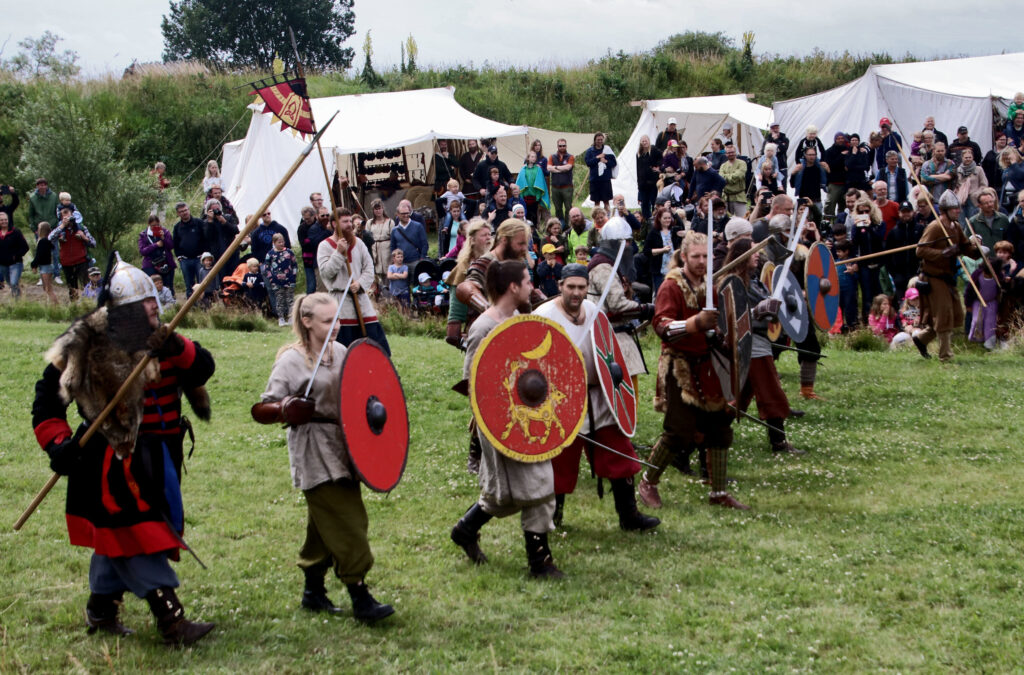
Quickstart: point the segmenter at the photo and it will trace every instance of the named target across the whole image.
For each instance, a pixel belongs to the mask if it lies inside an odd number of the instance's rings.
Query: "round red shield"
[[[386,493],[395,487],[403,474],[406,463],[409,443],[409,421],[404,394],[398,374],[383,348],[372,339],[363,338],[353,342],[348,348],[341,368],[340,389],[340,424],[345,443],[354,466],[361,479],[370,489]]]
[[[636,428],[637,410],[636,393],[623,355],[609,320],[603,311],[599,311],[594,321],[591,336],[595,367],[597,372],[601,390],[615,418],[620,431],[627,437],[633,437]]]
[[[837,269],[829,249],[821,241],[811,245],[805,267],[805,286],[809,311],[816,326],[827,333],[837,319],[839,308],[839,279]]]
[[[555,457],[574,440],[583,424],[587,400],[586,368],[582,354],[561,326],[555,322],[536,315],[518,315],[510,318],[494,328],[482,341],[473,359],[469,383],[471,405],[478,427],[494,448],[506,456],[521,462],[539,462]]]

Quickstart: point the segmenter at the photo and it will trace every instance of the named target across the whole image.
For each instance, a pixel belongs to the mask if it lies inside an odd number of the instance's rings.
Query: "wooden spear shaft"
[[[835,259],[836,264],[851,264],[892,254],[915,249],[919,246],[928,245],[942,240],[942,238],[926,242],[921,242],[883,251],[873,253],[848,259]]]
[[[748,251],[729,263],[724,265],[718,270],[714,271],[713,281],[716,282],[746,262],[751,257],[767,247],[770,241],[770,236],[754,246]]]
[[[208,274],[193,292],[168,324],[168,334],[174,331],[188,312],[201,297],[208,286],[215,281],[219,272],[229,259],[241,245],[243,239],[254,230],[261,216],[292,177],[311,151],[315,142],[324,131],[320,131],[315,140],[306,147],[258,210],[252,215],[244,228],[235,238]],[[91,424],[78,441],[79,445],[84,446],[98,430],[100,426],[125,396],[129,387],[141,374],[153,358],[152,354],[147,354],[134,368],[111,400]],[[61,475],[54,473],[14,524],[13,529],[16,531],[20,529],[59,480]],[[333,115],[324,129],[335,119]]]

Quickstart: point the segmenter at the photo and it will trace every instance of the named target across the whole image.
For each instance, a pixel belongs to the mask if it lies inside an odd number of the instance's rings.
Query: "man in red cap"
[[[882,143],[875,151],[875,172],[880,171],[886,167],[885,157],[887,152],[891,150],[896,151],[900,156],[900,166],[902,163],[902,154],[901,150],[903,143],[901,136],[892,130],[892,122],[888,117],[884,117],[879,120],[880,134],[882,138]]]

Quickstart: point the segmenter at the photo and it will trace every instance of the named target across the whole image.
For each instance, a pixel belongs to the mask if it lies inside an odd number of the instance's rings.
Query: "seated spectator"
[[[0,282],[10,285],[12,297],[20,298],[20,279],[23,269],[23,260],[29,249],[28,243],[20,230],[12,225],[8,212],[0,211]]]
[[[87,299],[96,300],[102,288],[102,271],[97,267],[93,266],[88,269],[88,279],[82,290],[82,296]]]
[[[173,238],[171,232],[161,226],[160,217],[154,214],[148,217],[148,227],[139,234],[138,247],[142,260],[141,269],[147,274],[151,275],[158,274],[162,279],[164,284],[173,299],[173,290],[176,265],[173,247]]]
[[[567,245],[569,250],[573,251],[574,255],[579,246],[587,247],[588,232],[592,227],[592,223],[586,220],[581,210],[577,207],[572,207],[569,212],[569,226],[566,231]],[[589,261],[589,252],[587,257]]]
[[[152,274],[150,278],[154,283],[157,293],[158,299],[161,305],[161,309],[165,310],[175,304],[175,300],[173,292],[163,284],[163,277],[159,274]]]
[[[203,252],[200,256],[200,266],[197,275],[197,282],[192,289],[193,293],[198,289],[211,272],[215,262],[214,257],[210,252]],[[219,279],[214,278],[206,288],[200,301],[201,306],[208,309],[216,299],[218,291],[221,285]]]
[[[70,208],[75,222],[80,224],[83,220],[82,214],[72,200],[70,193],[66,192],[60,192],[58,196],[59,203],[56,210],[56,216],[58,223],[60,219],[61,210],[66,207]]]
[[[525,201],[522,196],[519,186],[514,182],[509,184],[507,191],[508,191],[508,205],[510,209],[519,204],[523,205],[525,209]]]
[[[50,302],[56,304],[57,300],[53,286],[55,271],[55,264],[54,247],[48,238],[51,231],[50,223],[43,221],[38,224],[36,233],[38,237],[35,256],[31,263],[31,267],[39,272],[42,287]],[[1,274],[0,278],[4,278]]]
[[[897,315],[891,304],[889,297],[883,294],[879,294],[874,299],[868,317],[869,326],[874,334],[884,338],[887,342],[891,343],[894,337],[899,332]]]
[[[577,263],[587,265],[590,259],[589,250],[586,246],[578,246],[574,248],[575,262]]]
[[[508,193],[505,187],[501,186],[495,192],[492,200],[487,204],[486,220],[491,223],[492,229],[496,229],[500,224],[512,216],[511,206],[508,202]]]
[[[285,246],[285,240],[283,235],[276,233],[272,239],[273,249],[267,253],[265,260],[269,282],[269,290],[274,296],[273,304],[279,318],[279,326],[291,325],[293,319],[292,310],[297,273],[297,261],[293,251]]]
[[[222,180],[218,164],[216,160],[210,160],[207,165],[203,182],[203,190],[204,194],[209,194],[213,187],[219,187],[223,189]]]
[[[919,291],[911,286],[905,293],[899,315],[900,331],[893,337],[890,348],[894,349],[903,344],[912,340],[914,333],[920,329],[920,302]]]
[[[404,261],[404,255],[402,249],[395,249],[392,254],[392,264],[388,267],[387,274],[390,295],[403,307],[408,307],[410,299],[409,268]]]
[[[555,247],[549,243],[542,247],[543,260],[538,263],[536,267],[536,284],[544,293],[548,297],[555,297],[559,292],[558,282],[561,278],[561,274],[563,265],[559,263],[555,255]]]

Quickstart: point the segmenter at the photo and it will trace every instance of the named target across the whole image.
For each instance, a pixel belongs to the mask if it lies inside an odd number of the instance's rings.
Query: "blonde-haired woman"
[[[456,265],[449,277],[448,284],[450,288],[450,299],[446,341],[456,347],[460,347],[463,324],[468,320],[469,307],[456,298],[456,288],[466,277],[470,266],[473,261],[491,250],[492,234],[490,223],[480,218],[474,218],[466,228],[466,239],[458,255]]]
[[[388,216],[382,200],[380,198],[372,200],[370,207],[370,216],[365,224],[365,230],[370,233],[373,238],[373,246],[371,252],[374,267],[375,281],[378,289],[386,287],[387,268],[390,263],[390,241],[393,222]]]
[[[220,187],[223,191],[223,186],[219,168],[217,161],[211,159],[207,164],[205,175],[203,182],[203,188],[204,194],[209,195],[210,191],[213,187]]]
[[[300,605],[307,610],[336,614],[342,611],[331,602],[326,593],[325,576],[329,568],[348,588],[356,620],[371,622],[390,616],[394,611],[391,606],[376,602],[363,579],[374,563],[367,536],[368,520],[358,479],[345,446],[338,419],[341,366],[347,348],[336,341],[340,325],[336,318],[337,302],[325,292],[300,297],[293,310],[293,329],[298,339],[279,350],[265,391],[251,412],[255,420],[263,424],[286,423],[289,460],[293,483],[305,496],[308,513],[305,541],[300,549],[298,565],[305,574],[305,586]],[[326,342],[327,346],[314,378],[315,363]],[[312,386],[307,399],[304,392],[312,377]]]

